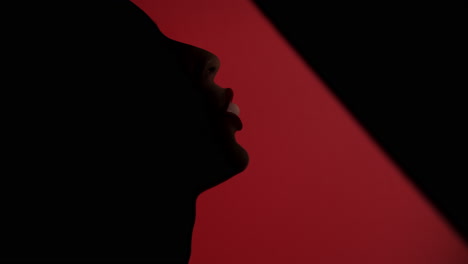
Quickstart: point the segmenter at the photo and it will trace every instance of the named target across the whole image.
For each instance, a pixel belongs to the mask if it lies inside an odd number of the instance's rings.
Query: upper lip
[[[232,89],[230,88],[226,88],[226,90],[225,95],[226,99],[224,107],[224,111],[227,111],[228,108],[233,99],[234,94]]]

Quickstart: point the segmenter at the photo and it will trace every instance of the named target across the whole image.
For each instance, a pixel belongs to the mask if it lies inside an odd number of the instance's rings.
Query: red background
[[[250,153],[250,163],[246,171],[218,186],[203,193],[197,201],[197,213],[192,244],[191,264],[309,263],[332,264],[336,263],[423,264],[468,264],[468,251],[461,239],[418,190],[374,142],[318,77],[286,42],[252,2],[245,0],[232,1],[224,0],[132,0],[156,22],[163,33],[169,38],[205,49],[217,55],[221,61],[221,68],[215,80],[220,86],[233,88],[235,93],[234,102],[240,106],[244,129],[236,134],[237,141]]]

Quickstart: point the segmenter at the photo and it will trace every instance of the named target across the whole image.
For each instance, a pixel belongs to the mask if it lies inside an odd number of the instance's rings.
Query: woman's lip
[[[227,118],[231,120],[235,126],[238,131],[242,130],[243,128],[243,124],[241,120],[238,116],[233,113],[229,112],[226,112],[226,114]]]
[[[234,103],[231,102],[228,107],[227,110],[227,112],[229,112],[233,113],[238,116],[239,116],[240,112],[240,109],[238,105]]]
[[[226,110],[227,110],[229,106],[233,99],[234,94],[232,89],[230,88],[226,88],[226,94],[225,92],[226,97],[226,101],[223,109]]]

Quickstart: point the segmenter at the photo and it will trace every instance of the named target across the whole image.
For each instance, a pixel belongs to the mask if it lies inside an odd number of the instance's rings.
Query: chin
[[[235,174],[238,174],[242,172],[248,167],[250,159],[247,151],[240,145],[236,142],[235,142],[231,152],[230,159],[232,162],[233,170]]]

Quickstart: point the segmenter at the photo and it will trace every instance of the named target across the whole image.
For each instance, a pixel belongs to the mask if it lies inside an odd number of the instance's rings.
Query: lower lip
[[[238,116],[232,113],[228,112],[226,112],[226,116],[234,125],[238,131],[242,130],[243,126],[242,122]]]

